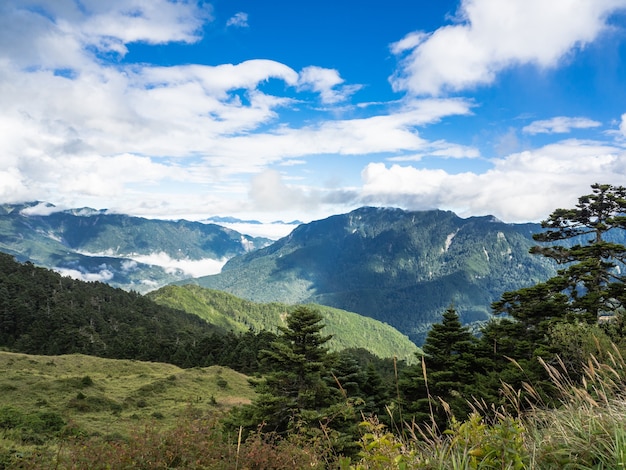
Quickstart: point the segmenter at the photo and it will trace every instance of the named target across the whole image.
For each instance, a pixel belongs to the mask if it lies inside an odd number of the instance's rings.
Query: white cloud
[[[210,258],[194,260],[188,258],[178,259],[170,257],[166,252],[157,252],[143,255],[132,253],[120,254],[111,249],[100,252],[91,252],[81,251],[80,254],[87,256],[97,256],[116,257],[123,256],[128,259],[122,261],[121,265],[122,271],[129,272],[136,270],[138,263],[162,267],[167,273],[174,274],[182,272],[191,277],[199,277],[219,273],[227,260],[226,258],[218,260]],[[90,280],[101,280],[95,278],[99,276],[104,279],[105,276],[111,276],[108,280],[114,276],[104,264],[100,273],[86,273],[82,271],[67,269],[58,269],[58,271],[77,279]]]
[[[296,225],[288,223],[280,223],[276,222],[268,223],[247,223],[243,222],[225,223],[220,222],[219,225],[229,228],[238,232],[244,234],[254,237],[261,237],[276,240],[285,236],[292,232]]]
[[[253,204],[257,209],[265,211],[290,209],[297,208],[305,208],[309,201],[307,197],[300,188],[292,188],[285,184],[279,172],[272,170],[267,170],[253,177],[251,183],[249,193],[249,197]]]
[[[20,214],[27,216],[47,216],[54,213],[62,211],[63,209],[45,202],[41,202],[36,205],[25,208],[20,211]]]
[[[366,166],[362,173],[363,185],[360,196],[361,201],[417,209],[437,208],[454,210],[461,215],[490,214],[508,222],[520,222],[544,218],[557,207],[571,207],[580,195],[590,193],[589,185],[595,182],[622,184],[626,177],[626,150],[594,142],[567,140],[531,151],[520,152],[494,161],[494,168],[483,173],[466,172],[457,174],[450,174],[442,170],[419,169],[414,167],[373,163]]]
[[[328,104],[332,104],[344,101],[350,96],[362,87],[358,85],[340,86],[344,81],[337,70],[324,68],[315,66],[310,66],[304,68],[300,73],[298,83],[299,89],[311,90],[320,94],[322,102]]]
[[[520,0],[462,0],[458,13],[458,23],[442,27],[430,34],[419,32],[410,34],[390,47],[393,53],[402,56],[399,70],[391,79],[394,89],[420,95],[439,95],[447,91],[458,91],[477,86],[492,83],[498,73],[510,67],[523,64],[532,64],[542,67],[555,67],[568,53],[595,40],[607,27],[607,19],[613,12],[626,7],[626,0]]]
[[[249,27],[248,20],[248,14],[244,12],[238,12],[226,21],[226,26],[228,27],[230,26],[246,28]]]
[[[62,268],[55,268],[54,270],[64,276],[70,277],[74,279],[90,282],[107,282],[113,279],[114,275],[107,267],[103,265],[100,271],[91,273],[74,269]]]
[[[31,198],[32,193],[24,177],[18,169],[14,167],[9,167],[4,169],[0,169],[0,181],[3,181],[0,185],[0,199],[4,202],[20,202]],[[35,197],[34,199],[39,199]]]
[[[45,200],[67,207],[89,206],[146,215],[202,214],[207,206],[223,212],[239,210],[248,193],[247,182],[251,174],[263,174],[269,165],[284,165],[284,169],[319,154],[364,155],[379,152],[419,151],[429,143],[419,136],[417,128],[451,115],[469,115],[472,103],[461,100],[422,100],[395,105],[397,109],[368,117],[315,121],[299,128],[279,124],[279,110],[307,106],[290,95],[301,90],[318,93],[322,102],[329,106],[347,100],[360,86],[347,84],[336,70],[313,66],[303,68],[299,73],[288,66],[272,60],[250,60],[238,64],[159,66],[143,64],[129,65],[105,58],[125,55],[127,45],[133,42],[157,43],[198,41],[203,24],[211,20],[210,11],[194,2],[158,0],[146,3],[142,0],[85,1],[81,3],[35,0],[27,4],[16,0],[0,1],[0,127],[4,130],[0,145],[0,197],[4,201]],[[290,92],[275,97],[259,90],[269,80],[281,80]],[[305,188],[301,205],[308,205],[320,195]],[[192,205],[187,193],[197,190]]]
[[[209,4],[199,6],[197,2],[157,0],[146,2],[142,0],[87,0],[79,2],[44,0],[34,0],[27,3],[19,0],[4,0],[0,6],[0,55],[23,67],[80,68],[88,65],[94,49],[101,53],[127,54],[126,44],[139,41],[155,44],[177,41],[190,43],[198,40],[201,25],[212,18]]]
[[[238,89],[254,90],[259,83],[272,78],[280,79],[289,85],[295,85],[298,80],[298,74],[287,66],[276,61],[263,59],[255,59],[236,64],[224,64],[216,66],[196,65],[190,65],[166,67],[143,67],[138,69],[133,79],[141,88],[148,87],[149,89],[172,88],[190,83],[196,83],[211,96],[215,96],[219,98],[227,98],[226,92]]]
[[[621,120],[619,127],[619,130],[622,135],[622,136],[626,137],[626,113],[621,115]]]
[[[529,134],[549,133],[568,133],[573,129],[581,129],[592,128],[601,126],[601,123],[584,117],[568,117],[560,116],[545,120],[541,120],[535,121],[523,128],[522,131]]]
[[[432,33],[414,32],[392,45],[393,53],[403,56],[399,73],[391,79],[395,89],[410,92],[402,102],[345,104],[361,86],[346,83],[339,70],[314,66],[297,70],[274,60],[250,60],[238,64],[154,66],[120,61],[130,43],[162,44],[173,41],[194,43],[212,14],[204,2],[157,0],[87,0],[80,2],[48,0],[4,0],[0,4],[0,201],[46,200],[67,208],[86,205],[147,216],[207,217],[207,211],[226,214],[278,208],[302,218],[323,208],[335,213],[344,204],[374,201],[453,206],[455,196],[464,201],[463,210],[503,211],[507,188],[517,198],[530,178],[533,197],[541,198],[541,183],[557,186],[557,176],[584,191],[582,166],[587,161],[587,177],[607,182],[610,168],[623,177],[623,157],[620,150],[576,140],[524,153],[513,153],[526,146],[512,130],[498,153],[509,157],[495,160],[492,172],[456,174],[399,166],[369,165],[364,173],[363,190],[306,186],[307,171],[315,171],[314,158],[351,158],[361,161],[418,161],[425,156],[460,159],[479,158],[478,134],[464,144],[449,142],[425,127],[452,116],[468,116],[481,105],[468,99],[410,99],[411,94],[438,94],[491,82],[506,67],[529,63],[549,68],[605,31],[608,14],[625,5],[626,0],[507,0],[463,0],[457,22]],[[597,125],[593,120],[560,117],[530,124],[524,131],[527,137],[540,132],[559,132]],[[538,209],[542,203],[518,205],[513,198],[511,217]],[[282,112],[291,116],[299,113],[304,124],[285,124]],[[487,181],[492,176],[502,182],[502,197],[496,195],[496,183]],[[244,26],[244,14],[233,16],[231,26]],[[317,114],[311,121],[305,109],[314,107]],[[452,119],[448,130],[466,123]],[[619,130],[626,137],[626,114]],[[308,93],[318,94],[324,109]],[[570,154],[556,159],[558,148]],[[287,171],[298,173],[298,183]],[[330,120],[321,113],[335,112]],[[282,174],[267,168],[282,168]]]
[[[174,273],[178,271],[182,271],[187,275],[191,277],[200,277],[219,273],[228,259],[217,260],[208,258],[199,260],[183,259],[174,259],[164,252],[160,252],[147,255],[128,255],[132,260],[144,264],[160,266],[167,272]]]
[[[121,266],[122,270],[126,272],[131,272],[136,270],[138,266],[137,262],[133,260],[126,260],[122,261]]]
[[[393,162],[410,161],[419,161],[428,156],[433,156],[445,158],[476,158],[480,157],[480,153],[478,149],[474,147],[456,144],[444,141],[436,141],[427,143],[421,153],[399,156],[386,159]]]
[[[280,128],[273,132],[235,137],[217,142],[214,151],[224,159],[224,165],[231,164],[231,158],[243,159],[247,157],[249,164],[255,162],[260,167],[280,159],[322,154],[365,155],[380,152],[392,152],[421,149],[430,144],[420,137],[415,128],[423,125],[435,122],[446,116],[470,114],[471,104],[461,100],[423,100],[414,102],[400,111],[390,114],[357,119],[326,121],[319,125],[299,128]],[[222,160],[216,157],[211,159],[214,163]]]

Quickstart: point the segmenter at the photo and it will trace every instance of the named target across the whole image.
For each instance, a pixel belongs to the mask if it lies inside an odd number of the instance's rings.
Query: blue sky
[[[463,216],[492,214],[507,222],[539,221],[557,207],[572,207],[594,182],[626,185],[626,0],[414,0],[358,1],[346,0],[290,1],[227,0],[203,1],[131,0],[3,0],[0,11],[0,202],[46,201],[63,208],[87,206],[148,217],[200,219],[215,215],[263,220],[313,220],[368,205],[401,207],[407,209],[449,209]]]

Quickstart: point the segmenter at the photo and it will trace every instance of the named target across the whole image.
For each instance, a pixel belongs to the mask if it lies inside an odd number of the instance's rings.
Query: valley
[[[146,293],[169,284],[193,284],[227,292],[243,299],[265,303],[278,302],[286,304],[313,303],[356,313],[388,324],[421,345],[429,327],[449,305],[455,305],[464,323],[477,328],[490,318],[490,305],[503,292],[544,280],[555,273],[555,266],[546,260],[528,253],[533,244],[532,235],[540,230],[539,224],[506,224],[492,217],[475,217],[463,219],[448,211],[407,211],[391,208],[364,208],[297,226],[290,234],[275,241],[251,237],[219,225],[182,221],[149,220],[89,209],[59,210],[43,203],[5,205],[0,212],[0,250],[16,257],[79,279],[105,282],[115,287]],[[202,264],[213,273],[208,276],[199,275]]]

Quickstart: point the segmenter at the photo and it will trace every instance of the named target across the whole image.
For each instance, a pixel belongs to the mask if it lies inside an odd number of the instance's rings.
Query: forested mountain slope
[[[258,361],[258,353],[272,338],[272,334],[264,335],[262,331],[274,333],[291,307],[284,305],[261,305],[239,299],[221,292],[211,292],[195,287],[167,287],[152,296],[160,303],[135,292],[127,292],[104,283],[78,281],[29,263],[18,263],[9,255],[0,253],[0,347],[32,354],[61,354],[80,353],[109,358],[133,359],[166,362],[182,366],[222,364],[252,371]],[[332,349],[363,348],[381,357],[413,358],[418,349],[408,338],[387,325],[356,314],[320,307],[328,325],[327,334],[335,334]],[[244,362],[241,356],[245,349],[247,355]]]
[[[193,315],[157,304],[137,293],[125,291],[99,282],[84,282],[65,277],[44,268],[37,267],[30,263],[18,263],[9,255],[0,253],[0,345],[11,350],[33,354],[59,354],[80,353],[110,358],[123,358],[167,362],[171,362],[177,351],[184,352],[207,335],[224,331]]]
[[[195,314],[213,324],[227,330],[238,332],[267,330],[277,332],[277,326],[285,326],[284,319],[286,315],[293,307],[279,303],[258,303],[241,299],[225,292],[208,289],[193,285],[167,286],[146,295],[159,304]],[[390,326],[379,321],[350,312],[320,305],[309,305],[321,313],[324,319],[324,334],[334,335],[328,344],[331,349],[337,351],[352,348],[363,348],[381,358],[389,358],[393,357],[410,362],[415,362],[415,353],[422,353],[409,338]]]
[[[438,210],[414,212],[395,209],[363,207],[347,214],[339,215],[299,226],[288,236],[265,248],[231,259],[219,274],[192,280],[202,286],[226,291],[247,299],[264,302],[312,302],[356,312],[388,323],[409,336],[419,344],[431,323],[439,320],[445,308],[453,304],[465,323],[488,319],[491,303],[504,292],[545,280],[555,272],[554,266],[544,259],[529,254],[529,248],[535,244],[531,235],[541,229],[538,224],[506,224],[492,217],[474,217],[463,219],[451,212]]]

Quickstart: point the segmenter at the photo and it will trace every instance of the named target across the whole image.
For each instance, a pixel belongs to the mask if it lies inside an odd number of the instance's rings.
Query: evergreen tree
[[[390,404],[391,393],[389,384],[385,384],[380,374],[374,365],[371,361],[367,366],[365,373],[366,375],[365,381],[362,387],[362,396],[365,401],[364,412],[376,415],[383,420],[387,415],[385,407]]]
[[[346,398],[351,397],[358,397],[362,396],[361,388],[364,384],[366,380],[366,376],[356,360],[349,354],[338,353],[338,359],[335,365],[332,369],[331,386],[340,389]]]
[[[556,354],[572,357],[571,351],[562,351],[563,340],[556,341],[555,332],[560,332],[559,323],[582,323],[597,324],[599,316],[616,314],[623,310],[626,298],[625,281],[626,266],[625,261],[626,247],[611,240],[614,231],[626,229],[626,187],[594,184],[591,194],[580,197],[574,209],[556,209],[542,224],[545,231],[532,236],[537,242],[552,244],[532,247],[531,253],[542,255],[563,266],[553,278],[533,286],[505,293],[492,306],[494,314],[505,314],[506,318],[488,323],[483,329],[477,355],[483,376],[479,381],[483,387],[491,382],[491,392],[485,389],[483,395],[494,396],[501,380],[518,389],[522,390],[522,382],[531,382],[535,390],[550,395],[548,381],[544,370],[535,359],[538,355],[549,361]],[[577,373],[573,367],[567,372],[574,378]],[[499,380],[490,380],[496,372]],[[615,332],[621,328],[611,327]]]
[[[443,314],[441,323],[433,324],[427,335],[423,348],[424,353],[423,364],[421,363],[408,369],[400,382],[400,388],[403,396],[407,403],[408,411],[415,414],[416,419],[423,420],[430,416],[431,411],[435,413],[435,418],[438,424],[445,424],[447,417],[445,410],[440,407],[440,399],[447,403],[455,416],[461,418],[468,412],[467,402],[464,393],[465,388],[473,383],[474,358],[473,347],[476,340],[467,327],[463,326],[454,308],[450,307]]]
[[[574,209],[557,209],[541,225],[547,230],[533,236],[535,240],[541,242],[560,242],[556,245],[532,247],[531,253],[540,254],[566,267],[559,270],[556,276],[544,283],[528,288],[506,293],[493,306],[495,314],[505,313],[533,328],[547,319],[561,317],[569,320],[578,319],[594,324],[599,316],[612,314],[624,306],[626,270],[626,247],[610,241],[611,230],[626,230],[626,187],[595,184],[591,187],[594,193],[580,197]]]
[[[322,335],[321,331],[324,327],[321,314],[315,310],[301,305],[287,315],[285,327],[280,327],[280,334],[268,350],[263,351],[264,361],[271,370],[262,381],[256,383],[258,397],[253,403],[238,410],[231,417],[229,423],[251,430],[261,426],[263,430],[284,433],[303,425],[315,425],[324,414],[325,409],[338,401],[340,395],[338,390],[327,385],[334,356],[328,353],[328,348],[324,346],[332,337]]]

